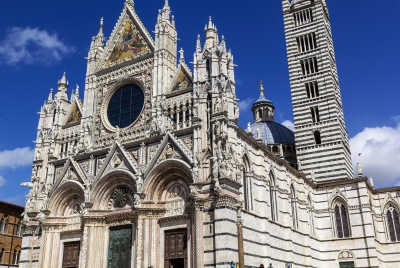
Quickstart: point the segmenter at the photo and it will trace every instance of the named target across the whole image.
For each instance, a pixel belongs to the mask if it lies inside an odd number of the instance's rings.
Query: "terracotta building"
[[[22,223],[21,225],[22,215],[21,215],[24,211],[24,207],[18,205],[12,204],[6,202],[0,201],[0,267],[13,267],[19,265],[19,259],[21,250],[22,238]]]

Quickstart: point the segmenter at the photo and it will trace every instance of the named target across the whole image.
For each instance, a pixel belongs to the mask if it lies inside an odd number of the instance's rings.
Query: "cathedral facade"
[[[262,263],[267,267],[385,267],[389,268],[400,267],[400,187],[375,189],[372,179],[365,178],[359,165],[357,178],[352,177],[350,150],[343,112],[328,10],[325,0],[282,0],[295,126],[294,132],[274,121],[274,104],[264,96],[264,88],[260,85],[260,98],[251,106],[255,121],[245,129],[238,127],[239,109],[235,89],[234,62],[232,53],[210,18],[203,37],[199,35],[194,49],[193,70],[187,66],[183,50],[178,51],[175,23],[168,0],[158,14],[153,39],[137,15],[132,0],[126,0],[123,10],[109,40],[104,45],[103,22],[90,47],[83,101],[77,88],[68,93],[69,83],[65,73],[59,81],[57,91],[52,91],[41,108],[31,182],[22,184],[30,188],[23,219],[24,231],[20,263],[22,268],[54,268],[58,267],[103,268],[172,268],[229,267],[230,261],[238,261],[241,267],[258,267]]]

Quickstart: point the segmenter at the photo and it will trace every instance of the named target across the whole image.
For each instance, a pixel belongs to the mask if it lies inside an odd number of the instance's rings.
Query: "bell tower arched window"
[[[345,238],[350,237],[349,223],[347,209],[343,203],[337,203],[334,207],[335,214],[336,232],[338,238]]]
[[[387,220],[388,232],[390,241],[393,242],[400,241],[400,225],[399,214],[397,210],[391,205],[387,210],[386,214]]]

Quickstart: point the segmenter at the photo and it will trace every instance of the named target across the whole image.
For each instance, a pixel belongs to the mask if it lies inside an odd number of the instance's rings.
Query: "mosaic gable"
[[[115,45],[105,65],[106,67],[111,64],[120,62],[126,59],[141,55],[146,53],[150,51],[146,43],[136,27],[135,27],[131,21],[126,21],[124,27],[120,30],[119,36]]]

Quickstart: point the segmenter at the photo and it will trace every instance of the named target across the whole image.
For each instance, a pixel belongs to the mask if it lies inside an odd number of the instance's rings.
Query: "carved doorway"
[[[78,268],[79,266],[79,257],[80,247],[80,243],[79,241],[77,242],[65,243],[64,246],[63,259],[62,268]]]
[[[114,227],[110,228],[109,250],[108,253],[108,268],[130,268],[131,266],[132,239],[132,225],[122,226]]]
[[[188,268],[187,261],[187,229],[176,229],[178,230],[165,231],[165,264],[164,268]]]

